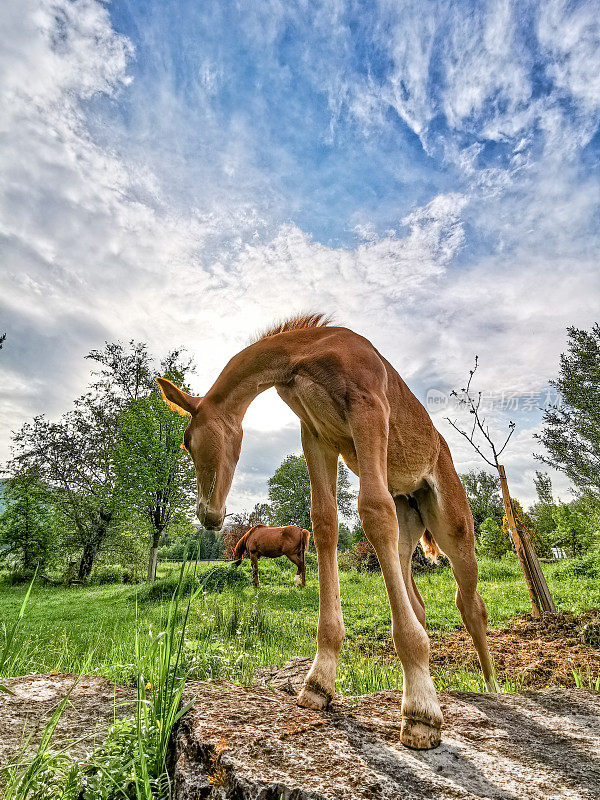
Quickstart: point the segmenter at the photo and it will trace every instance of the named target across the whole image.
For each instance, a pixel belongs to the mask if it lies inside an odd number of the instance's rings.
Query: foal
[[[337,565],[338,527],[336,493],[337,467],[339,455],[360,479],[358,509],[365,534],[377,552],[391,608],[393,638],[404,672],[401,740],[407,746],[420,749],[435,747],[440,741],[442,715],[429,670],[429,641],[424,628],[424,606],[411,575],[411,556],[421,536],[427,552],[443,552],[449,557],[457,584],[456,604],[476,647],[487,686],[494,687],[493,667],[486,640],[487,614],[478,592],[472,515],[446,443],[434,427],[429,415],[388,361],[366,339],[345,328],[329,326],[321,314],[292,319],[272,329],[231,359],[205,397],[192,397],[164,379],[158,378],[166,399],[177,412],[191,416],[183,441],[194,462],[198,488],[197,513],[200,521],[213,530],[223,527],[226,500],[241,450],[243,417],[254,397],[272,386],[301,420],[301,435],[311,483],[311,519],[319,566],[319,614],[316,655],[297,702],[302,706],[322,710],[333,698],[337,663],[344,635]]]
[[[280,527],[270,527],[259,523],[246,532],[238,542],[234,551],[234,566],[238,567],[241,563],[244,555],[247,551],[252,564],[254,585],[259,587],[258,561],[259,557],[276,558],[284,555],[297,566],[297,573],[294,579],[294,585],[305,586],[305,553],[308,547],[310,532],[295,525]]]

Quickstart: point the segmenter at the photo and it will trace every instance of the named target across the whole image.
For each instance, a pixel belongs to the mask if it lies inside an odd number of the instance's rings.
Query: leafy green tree
[[[23,570],[31,572],[37,567],[46,567],[51,550],[53,527],[52,508],[48,489],[40,480],[39,474],[33,469],[26,469],[17,473],[4,483],[4,493],[5,507],[0,519],[0,541],[4,557],[11,556]]]
[[[354,539],[353,534],[349,527],[345,523],[341,522],[339,525],[338,544],[337,545],[338,550],[343,551],[351,549],[354,543]]]
[[[489,518],[496,519],[501,526],[504,511],[500,491],[500,482],[498,477],[484,470],[473,470],[460,476],[466,493],[473,517],[476,539],[480,536],[482,523]]]
[[[495,559],[501,559],[511,548],[511,542],[507,532],[503,530],[496,517],[487,517],[481,525],[479,538],[477,546],[477,552]]]
[[[270,506],[266,503],[257,503],[248,516],[248,528],[258,524],[263,524],[267,525],[271,524],[272,514]]]
[[[547,410],[544,415],[544,429],[538,438],[545,447],[548,455],[537,455],[539,459],[565,473],[582,494],[588,493],[600,500],[600,326],[596,322],[590,331],[568,327],[568,350],[560,356],[559,378],[549,383],[560,392],[561,404]]]
[[[540,545],[540,550],[545,554],[549,554],[551,547],[555,544],[556,534],[556,522],[554,516],[554,512],[557,506],[553,499],[551,478],[546,474],[536,470],[536,477],[534,480],[537,496],[537,501],[529,510],[529,514],[534,524],[537,538]]]
[[[148,522],[152,535],[148,567],[148,580],[155,580],[159,544],[166,527],[179,516],[183,515],[193,507],[194,472],[192,462],[181,449],[182,435],[188,421],[172,413],[162,400],[160,392],[157,387],[147,395],[128,402],[118,419],[118,435],[113,455],[119,486],[130,510]]]
[[[114,409],[95,394],[89,393],[76,401],[74,410],[66,413],[58,422],[51,422],[41,416],[24,425],[15,437],[15,458],[10,468],[14,472],[23,468],[36,470],[43,481],[52,491],[53,502],[67,523],[62,541],[65,549],[77,549],[80,554],[78,577],[82,582],[88,578],[97,555],[107,540],[118,506],[116,480],[111,457],[112,447],[116,437],[116,414]]]
[[[269,501],[272,524],[277,526],[293,524],[312,531],[310,515],[310,481],[306,461],[303,455],[299,456],[293,454],[286,457],[268,482],[269,492]],[[348,470],[341,461],[338,466],[338,474],[337,493],[338,509],[341,515],[348,518],[353,514],[354,508],[355,493],[351,490]]]
[[[67,522],[62,540],[65,550],[80,552],[78,579],[87,580],[97,556],[122,527],[122,520],[127,518],[129,499],[116,456],[120,440],[120,419],[131,405],[141,402],[155,388],[153,363],[144,344],[131,341],[127,347],[119,343],[107,343],[102,351],[92,351],[88,357],[96,366],[88,392],[76,400],[73,409],[62,416],[58,422],[51,422],[41,415],[23,426],[14,439],[14,459],[10,469],[12,473],[24,467],[36,469],[44,483],[51,489],[54,502]],[[166,371],[173,370],[181,360],[181,351],[173,351],[163,363]]]
[[[173,414],[163,402],[154,375],[159,373],[184,386],[192,366],[191,362],[183,357],[183,350],[173,350],[156,368],[144,343],[130,342],[128,350],[120,343],[106,344],[103,351],[92,351],[89,357],[97,363],[95,389],[111,399],[112,404],[118,408],[117,421],[117,434],[111,456],[117,480],[117,489],[122,503],[126,503],[129,514],[136,515],[150,526],[151,540],[147,575],[149,580],[155,580],[159,545],[166,527],[178,517],[182,517],[193,505],[194,472],[192,463],[182,450],[181,446],[187,419]]]
[[[597,535],[594,530],[593,522],[589,515],[585,514],[580,502],[576,502],[559,506],[554,510],[554,517],[556,524],[556,533],[555,544],[566,549],[574,558],[586,552],[597,539]]]

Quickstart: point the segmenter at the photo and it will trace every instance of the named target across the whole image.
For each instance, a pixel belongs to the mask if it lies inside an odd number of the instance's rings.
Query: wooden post
[[[544,612],[555,612],[556,609],[536,554],[527,531],[519,527],[515,518],[504,467],[497,463],[501,484],[504,506],[510,532],[527,584],[532,606],[532,616],[539,617]]]

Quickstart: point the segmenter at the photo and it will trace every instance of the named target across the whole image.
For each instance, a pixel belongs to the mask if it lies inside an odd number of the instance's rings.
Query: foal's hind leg
[[[425,527],[418,511],[410,505],[408,497],[401,495],[394,498],[399,528],[399,536],[398,549],[401,566],[410,601],[416,616],[421,624],[425,628],[425,606],[414,580],[412,573],[412,556],[419,540],[425,531]]]
[[[496,691],[496,684],[493,663],[487,643],[487,612],[483,601],[477,591],[478,572],[474,549],[473,519],[462,485],[454,469],[447,447],[443,441],[439,460],[433,478],[435,488],[421,491],[418,496],[419,508],[426,525],[440,548],[448,557],[457,583],[456,604],[466,627],[474,642],[488,691]]]
[[[399,550],[399,530],[395,505],[387,484],[388,413],[386,407],[373,402],[356,409],[351,424],[360,475],[360,486],[358,502],[359,513],[366,536],[375,548],[381,567],[391,608],[392,622],[392,637],[403,667],[404,679],[403,688],[401,742],[407,746],[418,749],[428,749],[439,745],[442,716],[435,689],[429,671],[429,639],[413,607],[401,565]],[[408,547],[402,558],[407,563]]]

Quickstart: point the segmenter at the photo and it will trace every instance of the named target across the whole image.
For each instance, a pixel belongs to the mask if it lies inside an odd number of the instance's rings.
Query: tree
[[[158,550],[162,535],[169,523],[186,512],[193,504],[194,472],[192,462],[181,449],[182,437],[187,421],[172,413],[162,400],[157,387],[147,396],[131,400],[120,415],[118,421],[118,436],[113,456],[120,489],[131,511],[146,520],[150,525],[152,537],[148,567],[148,580],[155,580]]]
[[[3,344],[6,339],[6,333],[5,333],[1,335],[0,336],[0,351],[2,348]]]
[[[544,429],[538,437],[549,455],[537,455],[539,459],[566,474],[581,493],[589,493],[600,500],[600,326],[596,322],[590,331],[568,327],[568,350],[560,356],[559,378],[549,383],[559,392],[563,403],[546,410],[544,416]]]
[[[534,521],[531,517],[524,509],[521,503],[512,497],[512,506],[513,512],[519,531],[526,531],[535,549],[536,553],[540,554],[543,550],[543,546],[538,536]],[[502,520],[502,532],[508,539],[510,536],[510,528],[509,521],[505,513]]]
[[[508,531],[503,529],[495,516],[486,518],[481,525],[480,535],[477,547],[479,553],[495,559],[501,559],[511,548],[511,543]]]
[[[78,577],[82,582],[88,578],[97,555],[122,524],[116,525],[128,514],[127,495],[115,455],[119,449],[120,419],[130,405],[137,403],[154,390],[152,361],[144,344],[131,341],[127,347],[119,343],[106,343],[103,350],[90,352],[88,358],[98,365],[87,393],[75,401],[73,409],[62,416],[58,422],[51,422],[41,415],[23,426],[14,439],[14,458],[11,468],[16,471],[23,467],[36,469],[44,482],[52,491],[52,497],[69,523],[64,539],[65,547],[78,550],[80,554]],[[167,372],[181,361],[180,351],[173,351],[162,364]]]
[[[94,388],[110,400],[119,409],[117,417],[117,435],[112,454],[118,489],[130,512],[149,523],[151,531],[151,542],[148,565],[148,580],[155,580],[159,543],[168,524],[189,509],[193,502],[194,472],[192,463],[182,451],[181,446],[187,419],[172,414],[162,400],[160,391],[153,377],[157,372],[184,386],[192,365],[190,360],[184,358],[182,349],[171,351],[155,370],[145,344],[131,341],[127,351],[121,343],[106,344],[103,351],[92,351],[89,356],[98,366]]]
[[[477,539],[480,534],[482,525],[485,519],[490,518],[496,519],[500,526],[503,515],[503,505],[500,493],[500,482],[498,477],[484,470],[472,470],[460,477],[464,487],[474,520],[475,534]]]
[[[582,512],[581,502],[575,501],[574,503],[561,505],[555,509],[554,514],[556,525],[556,533],[555,544],[562,547],[566,548],[573,557],[581,556],[590,546],[596,537],[588,516]]]
[[[35,469],[24,469],[12,476],[4,485],[5,508],[0,518],[0,541],[3,546],[3,556],[9,555],[17,559],[20,567],[30,573],[37,567],[46,566],[51,545],[53,521],[48,489],[40,480],[39,475]]]
[[[23,426],[14,438],[15,454],[12,471],[22,468],[36,470],[44,482],[52,491],[53,500],[68,521],[69,546],[78,548],[81,553],[77,577],[82,581],[88,578],[96,556],[106,540],[117,508],[118,501],[115,476],[111,456],[112,447],[116,437],[116,410],[109,405],[105,405],[97,395],[89,393],[76,401],[74,410],[63,415],[59,422],[53,423],[40,416]]]
[[[533,616],[540,616],[542,611],[555,612],[556,608],[527,529],[519,525],[516,517],[514,504],[511,498],[504,468],[499,459],[509,442],[515,430],[515,423],[511,420],[508,425],[508,433],[502,442],[495,439],[482,415],[481,403],[482,399],[482,392],[474,393],[471,385],[478,366],[478,359],[476,355],[474,368],[470,372],[466,387],[459,392],[453,391],[452,394],[457,397],[460,405],[467,409],[473,420],[467,430],[463,430],[456,422],[446,418],[452,427],[469,442],[486,463],[498,471],[507,522],[529,591]]]
[[[537,496],[537,502],[528,510],[534,525],[541,553],[548,554],[555,543],[556,535],[556,522],[554,515],[557,506],[553,499],[551,478],[546,474],[536,470],[536,476],[534,480]]]
[[[353,534],[349,527],[345,523],[341,522],[339,526],[337,549],[341,551],[349,550],[353,546],[354,540]]]
[[[303,455],[288,455],[268,482],[272,525],[288,525],[293,524],[311,531],[310,506],[310,481],[306,461]],[[338,468],[337,497],[339,513],[345,517],[352,517],[355,494],[351,489],[348,469],[340,462]]]

